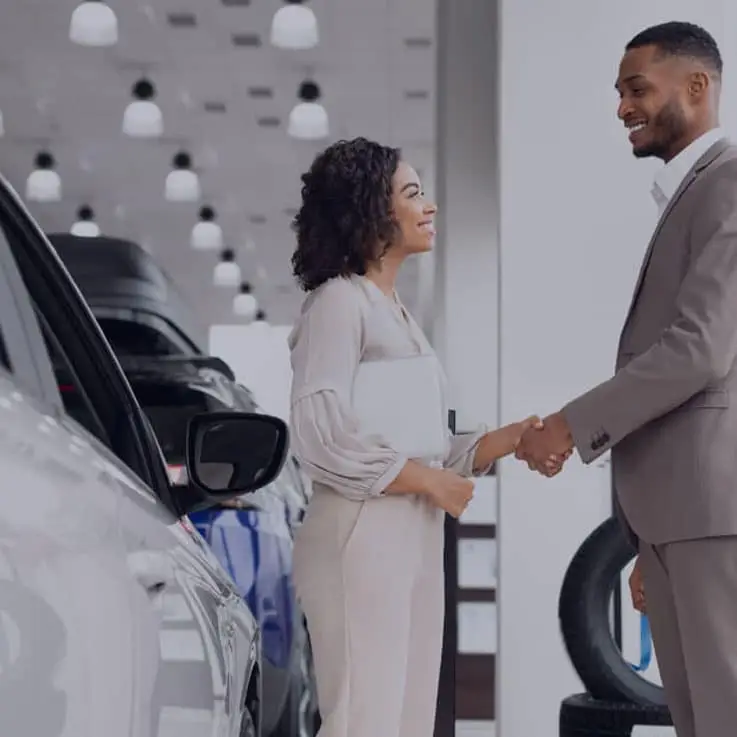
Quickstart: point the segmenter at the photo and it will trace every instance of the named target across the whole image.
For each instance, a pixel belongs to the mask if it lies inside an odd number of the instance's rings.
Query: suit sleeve
[[[704,194],[703,205],[696,213],[693,226],[691,264],[677,297],[677,317],[649,349],[635,358],[610,379],[568,403],[562,410],[571,429],[576,448],[585,464],[591,462],[642,426],[676,408],[696,394],[724,378],[730,372],[737,356],[737,166],[730,166],[729,172],[720,172],[713,185]]]

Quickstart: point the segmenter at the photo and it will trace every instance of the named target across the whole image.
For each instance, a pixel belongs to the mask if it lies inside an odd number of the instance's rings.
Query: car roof
[[[138,244],[129,240],[107,236],[85,237],[64,233],[49,233],[48,238],[93,310],[97,307],[127,308],[158,315],[177,329],[193,346],[204,353],[206,344],[204,329],[196,320],[193,313],[171,278],[149,253]]]

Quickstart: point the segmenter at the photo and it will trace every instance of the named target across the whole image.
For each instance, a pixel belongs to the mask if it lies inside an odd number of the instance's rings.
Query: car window
[[[50,358],[65,411],[72,419],[112,450],[111,441],[95,408],[58,340],[50,330],[44,317],[36,309],[36,314],[48,354]]]
[[[12,372],[12,367],[8,355],[3,336],[0,329],[0,365],[8,371]]]

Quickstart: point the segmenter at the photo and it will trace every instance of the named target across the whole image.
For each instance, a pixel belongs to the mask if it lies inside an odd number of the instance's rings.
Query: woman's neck
[[[367,269],[366,276],[380,288],[387,296],[391,297],[395,294],[395,290],[397,275],[403,259],[389,254],[387,254],[378,262]]]

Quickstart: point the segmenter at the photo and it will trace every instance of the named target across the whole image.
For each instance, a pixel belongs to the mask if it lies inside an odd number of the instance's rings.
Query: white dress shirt
[[[662,168],[655,177],[651,193],[658,207],[658,215],[662,216],[669,202],[690,170],[712,145],[727,136],[722,128],[714,128],[695,140]]]

